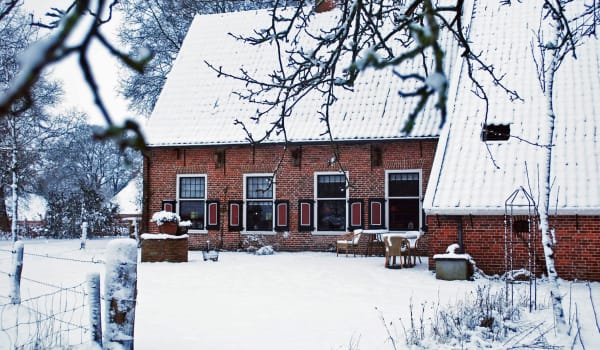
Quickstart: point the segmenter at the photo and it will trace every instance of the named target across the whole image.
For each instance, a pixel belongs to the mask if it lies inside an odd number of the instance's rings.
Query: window
[[[245,226],[247,231],[273,231],[273,225],[274,188],[273,177],[264,175],[258,176],[245,176]]]
[[[192,222],[190,229],[202,230],[206,229],[205,215],[206,199],[206,177],[203,175],[178,175],[177,199],[178,207],[178,213],[180,216],[182,221],[188,220]]]
[[[347,201],[346,176],[342,174],[337,173],[335,174],[316,174],[316,205],[317,231],[344,231],[346,228],[346,205]]]
[[[421,200],[420,202],[421,190],[420,171],[415,172],[386,172],[387,182],[388,226],[389,230],[394,231],[404,231],[419,230],[421,225]]]

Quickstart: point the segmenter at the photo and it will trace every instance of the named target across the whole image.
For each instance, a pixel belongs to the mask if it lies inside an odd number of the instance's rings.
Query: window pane
[[[388,190],[390,197],[411,196],[419,197],[419,173],[394,173],[389,175]]]
[[[320,231],[341,231],[345,230],[346,222],[346,204],[345,200],[319,200],[317,203],[318,207],[317,220],[317,229]]]
[[[205,201],[180,201],[180,208],[179,214],[182,221],[189,220],[193,223],[190,229],[204,229]]]
[[[389,222],[390,230],[399,230],[403,231],[410,230],[419,230],[419,199],[389,199]]]
[[[205,177],[181,177],[180,180],[180,191],[179,198],[205,198]]]
[[[247,204],[246,222],[248,231],[257,230],[273,230],[273,203],[270,201],[252,201]]]
[[[273,192],[272,177],[249,177],[246,179],[247,183],[247,193],[246,195],[248,199],[258,199],[273,198]]]
[[[344,175],[319,175],[317,178],[317,197],[322,198],[346,198],[346,180]]]

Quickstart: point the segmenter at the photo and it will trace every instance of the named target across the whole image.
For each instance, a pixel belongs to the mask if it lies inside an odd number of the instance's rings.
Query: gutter
[[[461,216],[473,215],[478,216],[488,215],[492,216],[505,215],[505,211],[503,207],[464,207],[442,208],[429,207],[424,209],[427,215]],[[565,216],[569,215],[590,216],[600,216],[600,207],[584,208],[568,207],[570,208],[563,208],[556,210],[551,210],[549,213],[550,216],[557,215]],[[527,208],[513,208],[513,214],[520,215],[527,215],[529,212]]]
[[[308,145],[324,145],[348,143],[358,144],[383,143],[409,141],[440,140],[440,136],[424,136],[422,137],[388,138],[355,139],[321,140],[289,141],[263,142],[254,144],[254,146],[258,146],[262,145],[266,146],[281,145],[295,146]],[[212,143],[198,144],[191,143],[169,144],[147,144],[147,148],[196,148],[213,147],[244,146],[252,146],[253,144],[247,141],[237,141],[235,142]]]

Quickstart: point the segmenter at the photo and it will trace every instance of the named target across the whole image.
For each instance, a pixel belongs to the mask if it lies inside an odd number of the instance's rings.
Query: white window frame
[[[349,209],[348,205],[349,201],[349,195],[350,189],[348,185],[349,183],[349,171],[325,171],[323,172],[314,172],[313,187],[314,202],[313,209],[313,214],[314,230],[312,233],[316,235],[339,235],[347,232],[348,228],[348,221]],[[324,175],[344,175],[346,182],[346,195],[344,199],[345,201],[345,214],[346,212],[345,222],[346,230],[342,231],[318,231],[318,200],[341,200],[341,198],[318,198],[318,176]]]
[[[207,174],[177,174],[176,181],[176,211],[179,216],[180,214],[180,208],[181,202],[190,201],[194,201],[203,200],[205,204],[204,207],[204,229],[189,229],[188,233],[208,233],[208,230],[206,229],[207,223],[207,216],[208,214],[207,209],[208,187],[208,178]],[[180,199],[180,178],[204,178],[204,186],[205,184],[204,193],[204,199],[197,198],[189,199],[191,198]]]
[[[274,235],[276,234],[275,227],[275,214],[276,188],[276,176],[272,173],[251,173],[243,175],[243,215],[243,229],[242,234],[248,234],[250,235],[255,234]],[[247,195],[247,179],[254,177],[272,177],[272,188],[273,195],[271,199],[272,205],[272,225],[271,230],[255,230],[257,231],[247,229],[247,206],[249,201],[268,201],[265,199],[254,199],[248,200]]]
[[[423,219],[423,212],[422,207],[423,203],[422,198],[423,185],[422,174],[422,169],[403,169],[399,170],[385,170],[385,180],[384,178],[385,186],[385,221],[386,226],[390,232],[408,232],[406,231],[392,231],[389,224],[390,216],[389,203],[390,205],[390,199],[418,199],[419,205],[419,217],[418,222],[416,226],[412,231],[420,231],[422,226]],[[419,181],[419,192],[418,196],[398,196],[390,197],[389,192],[389,174],[400,174],[402,173],[418,173]]]

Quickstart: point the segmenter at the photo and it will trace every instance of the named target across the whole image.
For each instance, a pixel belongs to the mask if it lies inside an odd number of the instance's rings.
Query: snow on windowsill
[[[241,234],[246,235],[275,235],[278,233],[275,231],[241,231]]]

